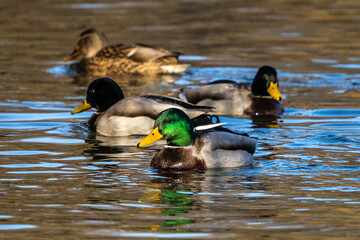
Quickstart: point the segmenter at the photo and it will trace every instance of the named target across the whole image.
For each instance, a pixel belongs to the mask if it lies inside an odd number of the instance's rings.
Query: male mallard
[[[86,100],[84,100],[83,104],[71,112],[73,114],[88,110],[92,107],[98,109],[89,120],[89,124],[92,130],[100,134],[107,136],[125,136],[141,134],[145,134],[150,131],[158,114],[162,111],[168,108],[179,108],[186,112],[191,118],[195,118],[199,121],[203,119],[205,111],[211,111],[212,107],[199,106],[187,103],[175,98],[163,96],[149,95],[139,97],[125,98],[121,89],[111,78],[100,78],[93,81],[89,86],[87,90]]]
[[[115,75],[127,73],[134,74],[145,74],[147,75],[165,73],[183,73],[189,65],[187,64],[178,64],[178,56],[181,54],[176,52],[171,52],[165,49],[142,44],[122,44],[108,45],[107,40],[104,35],[104,34],[94,29],[88,29],[80,34],[74,50],[69,56],[64,59],[65,61],[70,60],[80,55],[84,55],[78,66],[80,72],[103,76],[115,74]]]
[[[179,170],[217,168],[230,167],[237,167],[249,165],[253,164],[253,154],[256,150],[257,142],[255,139],[229,131],[217,130],[194,131],[192,121],[182,110],[171,108],[160,113],[155,122],[154,128],[148,136],[141,141],[137,146],[143,147],[152,143],[159,139],[163,138],[168,142],[154,157],[151,162],[151,167],[161,169],[175,169]]]
[[[180,98],[194,104],[205,105],[214,107],[213,113],[224,115],[241,115],[245,114],[250,115],[278,115],[283,113],[284,111],[279,101],[283,99],[278,89],[279,84],[278,82],[276,70],[270,66],[263,66],[259,68],[250,88],[250,84],[239,83],[229,80],[219,80],[206,85],[195,88],[185,87],[180,94]]]

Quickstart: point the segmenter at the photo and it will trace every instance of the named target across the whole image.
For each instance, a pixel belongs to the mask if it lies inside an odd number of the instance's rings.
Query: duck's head
[[[283,98],[278,89],[279,85],[277,77],[277,73],[275,69],[273,67],[269,66],[264,66],[260,67],[253,81],[251,89],[253,95],[256,96],[270,96],[274,99],[280,101],[282,101]]]
[[[163,138],[167,141],[167,145],[174,146],[189,146],[193,144],[195,136],[192,122],[188,116],[182,111],[178,109],[174,108],[169,108],[160,113],[155,121],[154,128],[150,134],[141,141],[139,142],[138,147],[143,147],[148,145],[162,138]]]
[[[107,40],[103,33],[98,31],[94,29],[89,29],[84,31],[80,34],[74,50],[69,56],[64,59],[66,61],[71,60],[80,55],[84,55],[85,58],[90,58],[96,55],[97,52],[107,45]]]
[[[83,104],[71,112],[71,114],[79,113],[87,110],[91,108],[96,108],[98,112],[103,112],[105,111],[117,102],[125,98],[120,87],[112,79],[108,78],[100,78],[93,81],[89,86],[87,90],[87,94]]]

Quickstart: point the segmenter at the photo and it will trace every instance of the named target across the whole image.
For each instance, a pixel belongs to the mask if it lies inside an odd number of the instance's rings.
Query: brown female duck
[[[187,64],[178,64],[178,56],[181,54],[177,52],[172,52],[165,49],[144,44],[119,44],[109,45],[106,38],[103,33],[93,29],[89,29],[84,31],[80,34],[74,50],[69,56],[64,59],[66,61],[71,60],[78,56],[83,55],[83,59],[79,63],[77,67],[79,72],[86,74],[101,76],[127,74],[134,74],[151,75],[165,73],[183,73],[189,65]]]

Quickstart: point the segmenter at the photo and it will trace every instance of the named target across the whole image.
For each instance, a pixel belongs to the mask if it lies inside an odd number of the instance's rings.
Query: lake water
[[[0,238],[5,239],[271,239],[360,239],[360,41],[359,20],[360,2],[355,0],[335,1],[295,1],[287,0],[249,1],[221,0],[121,1],[15,1],[3,0],[1,4],[0,31]],[[176,96],[183,86],[203,84],[218,79],[230,79],[240,82],[251,82],[258,67],[268,64],[279,70],[280,89],[284,99],[285,112],[280,118],[220,117],[231,130],[247,133],[259,139],[255,168],[176,172],[153,170],[149,166],[152,157],[162,146],[158,144],[142,150],[135,147],[141,137],[116,138],[97,136],[89,131],[85,124],[92,112],[87,112],[72,116],[70,112],[82,102],[87,87],[93,77],[77,77],[68,72],[62,59],[72,51],[79,32],[94,26],[105,33],[110,42],[143,42],[186,53],[180,58],[192,66],[184,75],[148,77],[115,77],[128,97],[149,93]]]

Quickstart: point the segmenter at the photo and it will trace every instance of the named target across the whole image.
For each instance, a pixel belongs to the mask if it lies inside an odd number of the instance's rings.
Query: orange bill
[[[73,59],[81,54],[81,52],[76,49],[67,57],[63,59],[65,60],[63,61],[68,61]]]
[[[267,87],[267,91],[273,99],[280,101],[282,101],[282,96],[279,91],[278,87],[278,83],[276,83],[270,82],[270,85],[268,89]]]
[[[82,112],[87,110],[91,108],[91,105],[86,102],[88,101],[84,100],[83,104],[72,111],[71,114],[74,114]]]
[[[152,130],[150,134],[138,143],[137,147],[143,147],[153,143],[154,142],[164,137],[163,136],[163,135],[159,133],[158,128],[157,126],[156,128]]]

